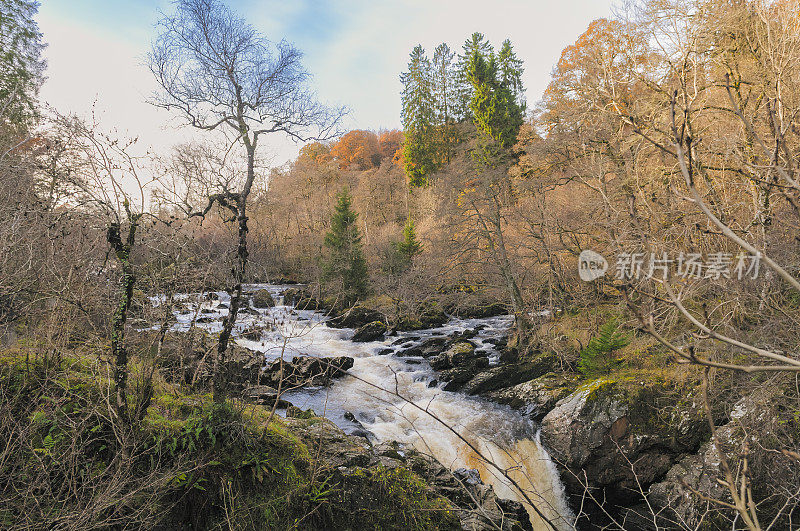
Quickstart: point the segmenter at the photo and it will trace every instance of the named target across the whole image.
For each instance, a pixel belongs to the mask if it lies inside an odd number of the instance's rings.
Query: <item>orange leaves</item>
[[[365,170],[378,165],[380,162],[381,157],[377,135],[371,131],[361,130],[353,130],[342,136],[340,140],[331,147],[331,153],[334,159],[339,163],[339,167],[343,169],[350,169]]]
[[[322,164],[332,160],[331,151],[329,146],[320,142],[314,142],[303,146],[299,152],[298,161],[302,160],[315,163],[316,164]]]
[[[382,158],[396,160],[398,151],[399,150],[403,141],[403,132],[398,130],[383,131],[380,134],[378,142]]]
[[[383,131],[379,134],[366,130],[354,130],[345,134],[337,141],[330,144],[316,142],[308,144],[301,149],[297,160],[319,164],[336,161],[340,169],[365,170],[379,166],[383,160],[389,160],[402,167],[402,152],[403,132],[396,130]]]

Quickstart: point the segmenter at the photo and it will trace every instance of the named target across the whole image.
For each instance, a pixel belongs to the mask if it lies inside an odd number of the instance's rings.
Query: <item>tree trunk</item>
[[[130,257],[130,251],[135,240],[136,222],[132,221],[126,243],[122,242],[119,223],[112,223],[109,227],[107,233],[107,240],[121,265],[123,270],[121,294],[112,319],[111,348],[115,364],[114,380],[115,386],[115,405],[117,413],[124,423],[128,423],[129,419],[127,402],[128,354],[125,345],[125,329],[127,318],[127,314],[133,295],[133,291],[136,279]]]
[[[248,256],[247,241],[248,228],[246,210],[247,198],[250,192],[254,178],[254,168],[255,146],[250,143],[247,147],[248,155],[247,179],[237,202],[238,212],[237,216],[238,230],[238,241],[236,262],[232,270],[233,274],[233,285],[229,292],[231,298],[229,312],[222,322],[223,328],[219,337],[212,384],[214,402],[220,403],[224,401],[227,395],[227,376],[224,371],[226,357],[231,336],[243,298],[243,284],[245,280]]]

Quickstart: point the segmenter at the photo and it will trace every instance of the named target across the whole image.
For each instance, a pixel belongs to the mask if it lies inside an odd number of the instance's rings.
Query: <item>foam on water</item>
[[[267,359],[290,358],[300,354],[324,357],[351,356],[355,363],[346,376],[336,380],[328,388],[302,389],[285,394],[284,398],[298,407],[326,416],[347,432],[366,429],[377,441],[393,440],[412,445],[452,469],[464,467],[477,469],[485,482],[492,484],[498,496],[524,501],[524,497],[492,466],[462,441],[461,436],[485,456],[510,474],[542,512],[561,529],[570,529],[571,514],[555,467],[538,440],[537,425],[516,411],[483,399],[443,390],[432,382],[437,376],[425,360],[378,353],[418,344],[426,339],[478,328],[478,335],[470,340],[485,352],[493,365],[500,360],[493,342],[503,336],[514,320],[510,315],[483,319],[452,319],[442,327],[423,331],[405,332],[378,342],[356,343],[350,341],[354,330],[329,328],[324,323],[324,316],[314,311],[299,311],[283,304],[281,293],[288,286],[250,285],[246,290],[268,289],[278,304],[268,309],[249,308],[247,314],[239,315],[234,336],[240,345],[263,353]],[[220,319],[227,313],[228,295],[218,291],[216,301],[197,295],[181,299],[182,309],[176,312],[178,330],[188,329],[195,315],[206,318],[198,326],[213,332],[221,330]],[[242,331],[264,326],[260,340],[249,340],[238,336]],[[535,529],[549,528],[529,509]],[[161,304],[163,299],[153,298],[153,304]]]

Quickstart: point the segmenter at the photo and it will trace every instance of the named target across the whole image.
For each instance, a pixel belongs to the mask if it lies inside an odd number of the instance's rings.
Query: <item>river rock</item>
[[[707,433],[698,403],[677,392],[656,386],[622,389],[613,381],[601,378],[583,385],[561,401],[543,418],[541,426],[541,440],[550,451],[551,457],[562,468],[562,478],[569,493],[577,498],[584,494],[584,487],[578,479],[587,476],[590,488],[603,488],[603,495],[611,504],[630,505],[631,492],[637,492],[640,485],[645,488],[664,475],[677,460],[698,448]]]
[[[468,394],[475,395],[513,386],[539,377],[553,369],[555,358],[548,356],[539,356],[533,360],[502,365],[489,369],[478,374],[463,386],[462,391]]]
[[[387,329],[386,325],[381,321],[374,321],[365,325],[364,325],[356,330],[351,340],[354,342],[366,342],[375,341],[383,338]]]
[[[487,302],[485,303],[479,303],[459,305],[454,305],[448,308],[449,312],[454,315],[461,318],[486,318],[508,314],[508,309],[505,304],[497,302]]]
[[[299,301],[303,299],[307,299],[311,298],[311,293],[307,288],[301,287],[291,287],[293,288],[288,288],[283,292],[284,304],[287,305],[296,305]]]
[[[504,389],[489,392],[485,397],[498,403],[508,405],[523,412],[534,420],[540,422],[545,415],[555,407],[556,403],[571,394],[578,387],[579,376],[571,373],[560,373],[550,372],[538,378]]]
[[[329,319],[326,323],[329,327],[336,328],[358,328],[375,321],[385,321],[385,316],[378,311],[358,305],[349,309],[339,316]]]
[[[275,302],[272,296],[268,290],[264,289],[259,289],[253,294],[252,299],[252,303],[253,307],[261,309],[267,308],[275,306]]]
[[[276,360],[262,369],[260,377],[260,382],[277,387],[281,385],[284,389],[288,386],[321,386],[329,384],[331,378],[343,376],[345,372],[353,366],[353,358],[345,356],[326,358],[321,358],[309,356],[299,356],[290,361]]]
[[[434,370],[441,370],[450,369],[457,366],[461,366],[467,363],[476,357],[480,357],[480,353],[476,356],[476,349],[475,345],[468,341],[459,341],[450,346],[447,350],[429,359],[429,363]]]
[[[774,448],[778,439],[786,440],[783,428],[789,417],[795,415],[796,410],[792,408],[782,418],[782,409],[787,402],[783,389],[778,386],[770,386],[758,390],[736,402],[730,412],[728,422],[716,428],[717,438],[731,467],[736,470],[741,468],[741,456],[748,455],[750,483],[760,491],[761,499],[767,500],[772,495],[777,499],[785,499],[786,488],[790,485],[797,489],[797,461],[779,451],[752,452],[752,448]],[[729,491],[717,481],[723,478],[718,450],[712,440],[702,445],[696,454],[686,456],[675,464],[661,481],[650,486],[647,500],[667,519],[684,523],[687,528],[699,528],[703,522],[730,522],[732,512],[722,515],[727,510],[715,504],[708,504],[692,492],[700,492],[709,497],[731,503]],[[645,507],[637,507],[630,511],[650,515]],[[770,514],[761,506],[762,517]],[[795,391],[790,388],[788,395],[794,395]],[[730,523],[724,527],[732,528]],[[790,386],[794,385],[792,377]]]
[[[278,390],[272,387],[264,385],[258,385],[254,386],[248,387],[242,391],[242,399],[259,404],[272,407],[277,401],[277,406],[283,408],[287,407],[291,404],[282,399],[278,398]]]

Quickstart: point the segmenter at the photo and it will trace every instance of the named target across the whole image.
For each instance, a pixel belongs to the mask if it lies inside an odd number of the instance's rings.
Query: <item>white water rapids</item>
[[[498,355],[491,341],[504,335],[513,318],[505,316],[483,319],[453,319],[442,327],[423,331],[405,332],[378,342],[356,343],[349,340],[353,333],[353,329],[336,329],[327,327],[321,314],[311,311],[300,311],[282,304],[281,291],[290,286],[250,285],[247,290],[268,289],[278,304],[274,307],[239,315],[236,326],[238,333],[259,324],[270,325],[258,342],[236,337],[237,344],[263,353],[267,359],[277,359],[282,353],[287,360],[298,354],[324,357],[351,356],[355,361],[347,376],[337,379],[327,388],[307,388],[286,394],[282,397],[302,409],[312,408],[316,414],[329,418],[348,433],[365,429],[379,441],[400,441],[430,455],[449,468],[472,468],[478,470],[483,481],[492,485],[499,497],[525,501],[522,495],[491,465],[483,460],[440,422],[401,399],[366,383],[397,392],[407,400],[433,413],[514,478],[541,512],[561,529],[571,529],[571,516],[556,468],[538,441],[536,424],[517,412],[483,399],[442,390],[434,382],[436,375],[423,358],[405,357],[378,353],[390,349],[405,348],[429,338],[482,327],[477,336],[471,339],[495,364]],[[218,291],[218,299],[200,301],[201,327],[213,332],[221,329],[220,319],[227,312],[228,294]],[[176,305],[177,329],[188,329],[194,317],[199,298],[184,295]],[[528,508],[535,529],[550,529],[529,506]],[[358,422],[346,419],[345,413],[351,413]]]

